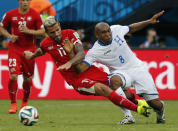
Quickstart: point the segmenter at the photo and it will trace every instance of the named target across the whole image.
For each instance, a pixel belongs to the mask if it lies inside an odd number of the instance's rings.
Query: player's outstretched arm
[[[34,53],[29,51],[24,51],[24,55],[26,59],[31,60],[29,59],[33,59],[40,56],[44,55],[43,50],[42,52],[41,48],[40,48],[36,49],[36,51]]]
[[[156,14],[151,18],[147,20],[140,22],[129,25],[130,29],[129,33],[133,33],[145,27],[150,24],[154,24],[159,23],[159,22],[158,18],[163,15],[165,11],[164,10]]]

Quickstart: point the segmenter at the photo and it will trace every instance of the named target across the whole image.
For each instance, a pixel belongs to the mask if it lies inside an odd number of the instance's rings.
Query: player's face
[[[104,43],[106,43],[106,44],[112,41],[112,34],[111,30],[109,26],[102,26],[104,27],[97,31],[99,32],[96,32],[96,37],[101,41]]]
[[[24,10],[30,9],[29,8],[31,0],[18,0],[20,5],[20,9],[21,8]]]
[[[58,42],[60,42],[62,37],[61,30],[61,28],[57,22],[54,26],[50,27],[47,28],[48,31],[47,32],[50,37],[54,40]]]

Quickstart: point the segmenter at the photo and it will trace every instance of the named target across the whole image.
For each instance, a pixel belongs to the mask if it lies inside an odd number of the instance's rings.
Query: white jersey
[[[90,65],[91,65],[95,62],[98,62],[105,65],[109,68],[109,70],[111,73],[116,70],[126,70],[131,67],[136,67],[140,66],[143,62],[136,57],[136,56],[131,50],[127,44],[123,36],[129,32],[129,27],[127,26],[113,25],[109,28],[111,28],[112,36],[112,42],[106,45],[99,41],[96,41],[92,48],[89,50],[86,56],[84,61]]]

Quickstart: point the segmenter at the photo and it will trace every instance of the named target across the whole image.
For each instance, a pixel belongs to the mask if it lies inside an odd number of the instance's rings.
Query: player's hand
[[[63,44],[63,47],[64,49],[68,54],[72,52],[73,50],[74,45],[73,44],[74,39],[71,40],[71,42],[68,38],[64,40],[62,44]]]
[[[30,31],[26,26],[22,25],[19,27],[20,32],[30,34]]]
[[[71,68],[72,64],[69,60],[68,62],[58,67],[57,70],[69,70],[67,69]]]
[[[33,53],[29,51],[24,51],[24,54],[25,58],[29,60],[33,58],[32,57],[34,53]]]
[[[160,21],[159,22],[158,18],[163,15],[165,11],[164,10],[156,14],[150,19],[150,23],[153,24],[159,23]]]
[[[15,35],[11,35],[9,38],[12,43],[15,43],[18,38],[19,37]]]

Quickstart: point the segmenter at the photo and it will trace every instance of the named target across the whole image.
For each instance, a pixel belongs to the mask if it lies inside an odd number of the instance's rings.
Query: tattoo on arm
[[[69,54],[69,56],[71,60],[69,61],[73,64],[71,65],[75,65],[79,63],[84,59],[85,55],[83,48],[83,46],[81,44],[77,43],[75,44],[75,48],[76,56],[73,51]]]

